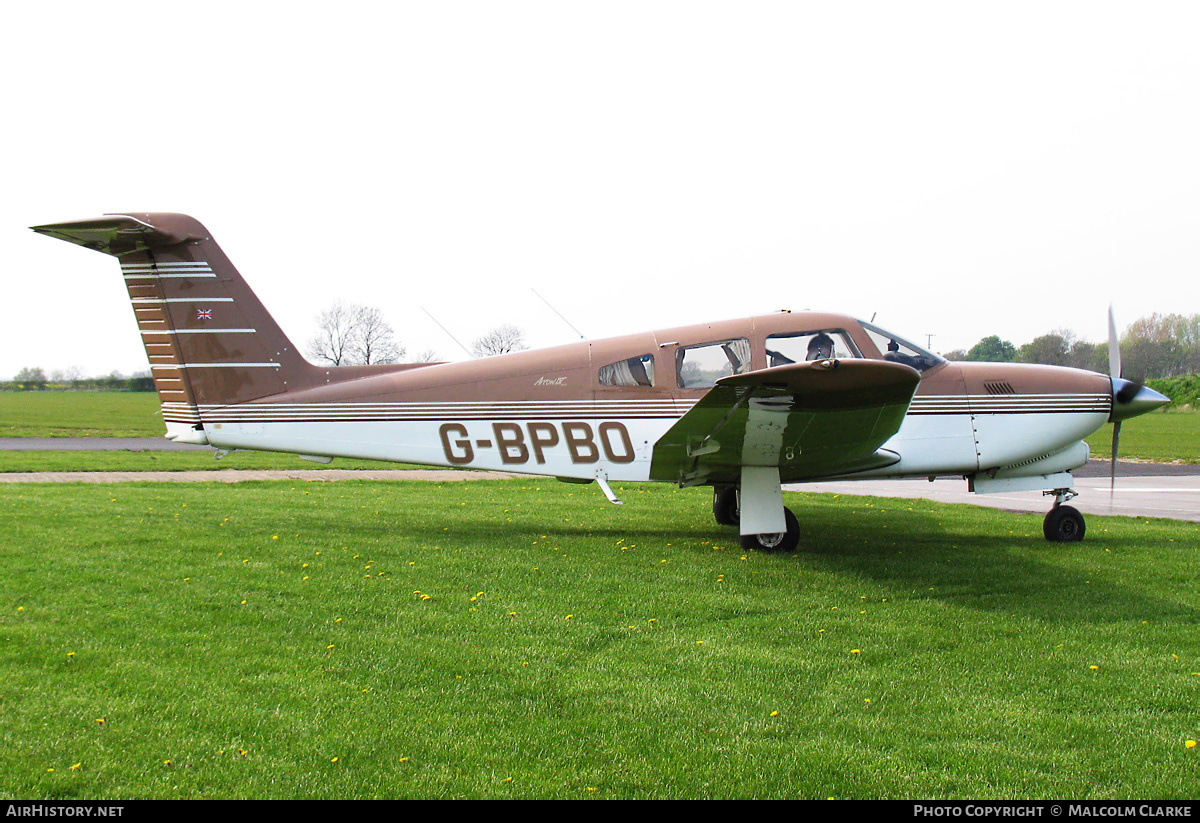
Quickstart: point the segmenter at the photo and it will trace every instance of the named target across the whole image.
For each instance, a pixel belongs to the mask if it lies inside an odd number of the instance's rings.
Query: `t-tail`
[[[154,214],[116,214],[90,220],[35,226],[34,231],[118,257],[160,399],[169,438],[184,442],[207,443],[199,414],[202,407],[235,404],[327,382],[326,371],[305,361],[201,223],[186,215],[158,213]]]

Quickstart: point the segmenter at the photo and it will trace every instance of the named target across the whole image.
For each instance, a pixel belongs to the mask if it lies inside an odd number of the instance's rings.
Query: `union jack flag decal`
[[[197,309],[196,320],[208,320],[212,319],[212,311],[209,309]]]

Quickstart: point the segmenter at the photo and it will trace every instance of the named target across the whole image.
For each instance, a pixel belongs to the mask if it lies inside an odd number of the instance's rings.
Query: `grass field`
[[[152,451],[7,451],[0,448],[0,473],[15,472],[50,472],[181,471],[250,470],[360,469],[375,470],[428,468],[409,464],[362,460],[336,459],[327,465],[300,459],[298,455],[236,450],[218,461],[215,450],[176,452]]]
[[[1119,455],[1123,458],[1134,458],[1162,462],[1200,463],[1200,412],[1187,412],[1153,413],[1127,421],[1122,425]],[[1109,424],[1087,439],[1093,457],[1111,457],[1112,425]]]
[[[0,707],[0,797],[34,799],[166,797],[482,797],[1195,798],[1200,791],[1200,728],[1199,525],[1096,517],[1083,544],[1051,545],[1041,539],[1041,516],[905,501],[787,495],[805,530],[801,552],[789,557],[741,552],[732,532],[713,525],[705,491],[628,486],[623,507],[612,507],[592,488],[517,480],[470,483],[318,483],[23,485],[0,488]]]
[[[159,409],[158,395],[152,392],[0,392],[0,437],[161,437],[165,429]]]

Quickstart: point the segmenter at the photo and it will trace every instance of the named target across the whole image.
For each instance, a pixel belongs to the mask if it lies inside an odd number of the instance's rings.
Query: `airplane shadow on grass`
[[[912,500],[788,494],[785,499],[801,523],[799,550],[782,554],[755,553],[761,558],[796,570],[788,579],[789,596],[798,589],[822,585],[820,576],[857,577],[876,586],[968,608],[1066,624],[1085,624],[1145,621],[1196,624],[1200,610],[1175,600],[1146,593],[1156,578],[1169,590],[1174,568],[1186,561],[1184,543],[1169,543],[1150,534],[1135,540],[1115,529],[1106,533],[1101,519],[1081,543],[1048,543],[1041,534],[1041,514],[1022,514]],[[710,510],[711,495],[697,491],[692,498],[670,498],[659,490],[620,508],[583,496],[569,499],[531,487],[521,502],[495,501],[445,488],[451,502],[433,507],[395,508],[382,517],[354,519],[349,529],[371,543],[397,536],[407,543],[486,549],[498,542],[546,550],[547,542],[575,554],[583,544],[639,546],[679,558],[711,556],[717,546],[727,555],[740,551],[736,528],[715,525]],[[302,514],[295,525],[314,530],[329,530],[328,510]],[[1179,574],[1193,578],[1194,570],[1179,567]]]

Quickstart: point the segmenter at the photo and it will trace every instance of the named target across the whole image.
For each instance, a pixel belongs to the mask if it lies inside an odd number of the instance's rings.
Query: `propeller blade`
[[[1110,377],[1117,378],[1122,377],[1121,356],[1119,342],[1117,335],[1114,314],[1112,305],[1110,304],[1108,313],[1109,353],[1109,367]]]
[[[1110,473],[1110,505],[1111,505],[1115,490],[1115,482],[1119,445],[1121,421],[1117,420],[1113,425],[1113,435],[1111,452]]]

